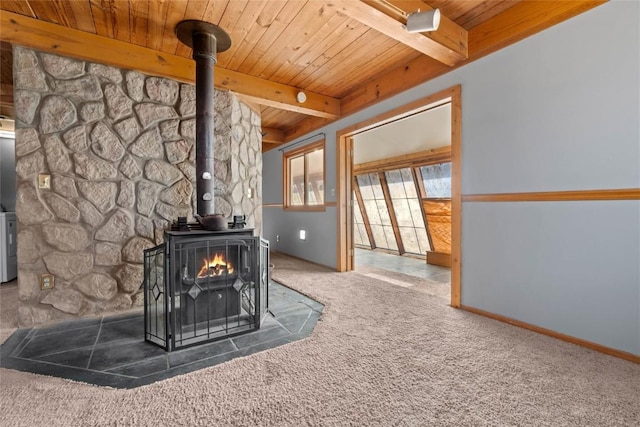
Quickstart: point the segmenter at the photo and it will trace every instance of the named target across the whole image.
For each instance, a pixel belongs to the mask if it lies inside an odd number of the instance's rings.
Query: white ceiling
[[[451,145],[451,103],[442,105],[363,132],[354,136],[354,165],[404,155],[435,148]]]

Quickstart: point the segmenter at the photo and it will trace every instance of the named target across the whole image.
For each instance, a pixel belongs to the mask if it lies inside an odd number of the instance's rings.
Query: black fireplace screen
[[[145,284],[145,339],[169,351],[193,345],[225,338],[258,329],[268,309],[269,253],[268,241],[252,235],[251,229],[240,232],[166,232],[164,244],[145,251],[144,262]]]

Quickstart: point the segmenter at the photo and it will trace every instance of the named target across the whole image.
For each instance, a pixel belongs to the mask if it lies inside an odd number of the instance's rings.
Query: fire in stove
[[[203,260],[203,264],[204,263],[197,276],[198,278],[215,277],[221,276],[225,274],[231,274],[235,271],[231,263],[226,261],[223,253],[216,253],[213,258],[209,260],[205,259]]]

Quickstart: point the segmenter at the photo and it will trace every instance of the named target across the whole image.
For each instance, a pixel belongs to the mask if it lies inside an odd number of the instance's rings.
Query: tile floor
[[[425,260],[390,254],[382,252],[356,248],[355,253],[355,265],[357,270],[358,266],[363,265],[374,267],[390,271],[398,272],[435,281],[447,283],[451,282],[451,268],[432,265],[427,264]]]
[[[280,284],[271,281],[269,292],[269,307],[274,316],[267,316],[260,330],[231,338],[167,353],[161,348],[144,341],[144,322],[142,313],[69,321],[47,327],[17,330],[0,348],[0,367],[65,378],[98,385],[122,388],[132,388],[219,364],[237,357],[248,355],[307,337],[313,330],[323,310],[323,305]]]

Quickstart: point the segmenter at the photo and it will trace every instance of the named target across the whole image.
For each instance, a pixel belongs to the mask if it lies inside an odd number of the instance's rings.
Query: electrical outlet
[[[48,174],[39,174],[38,177],[38,188],[41,189],[50,189],[51,187],[51,176]]]
[[[42,274],[41,277],[41,281],[40,285],[42,290],[46,290],[54,288],[55,284],[55,280],[54,275],[50,274]]]
[[[276,235],[276,242],[279,242],[280,240],[280,235]]]

